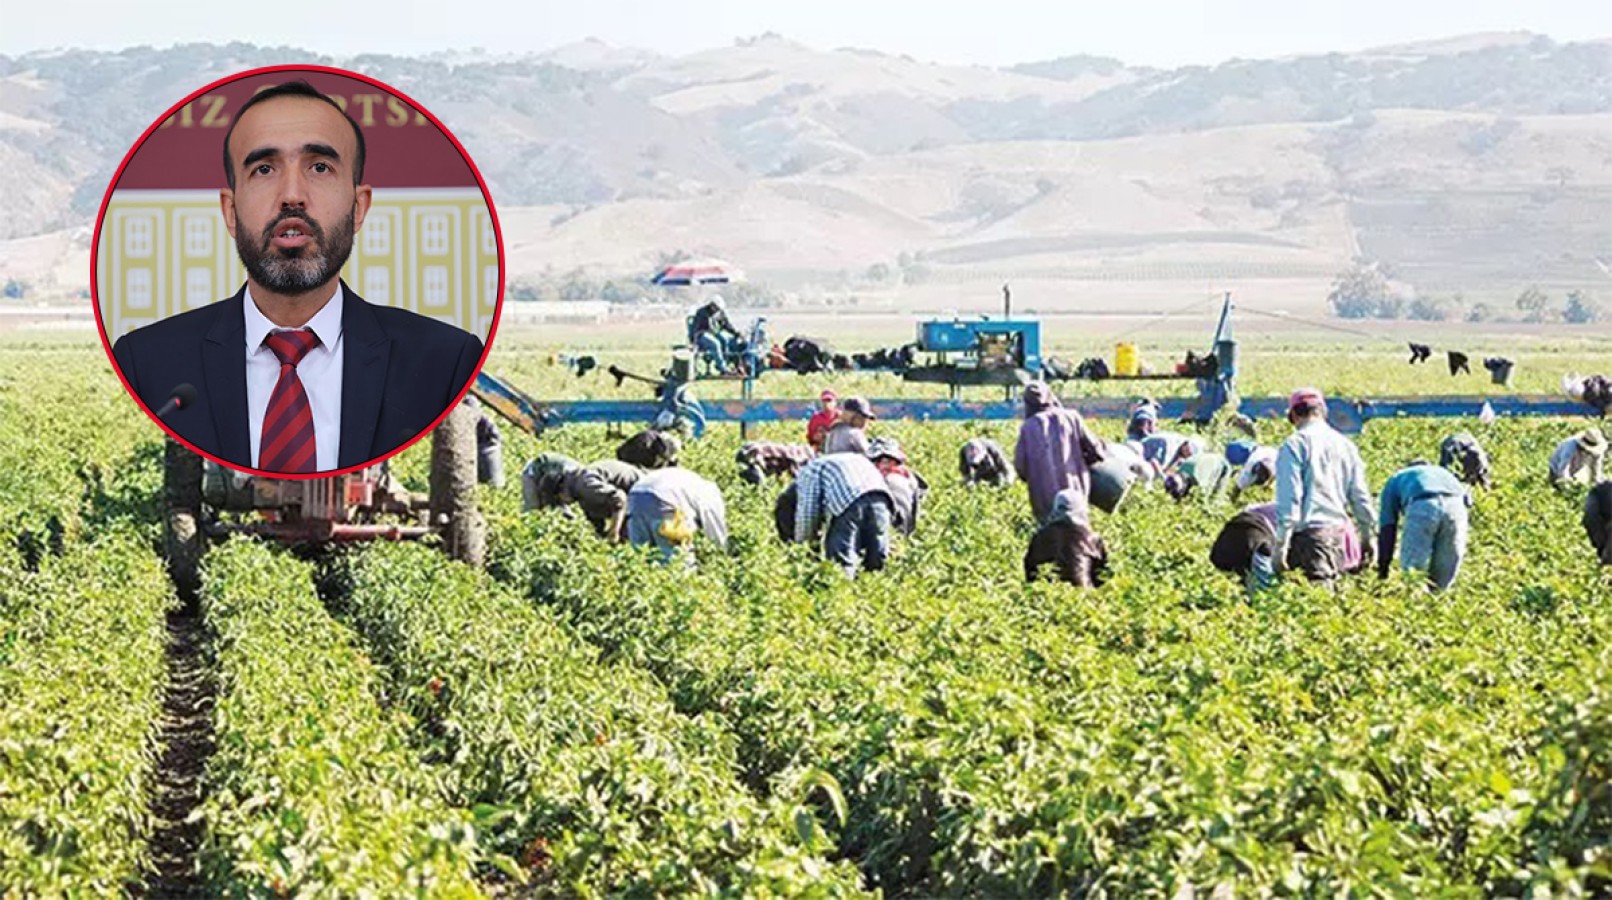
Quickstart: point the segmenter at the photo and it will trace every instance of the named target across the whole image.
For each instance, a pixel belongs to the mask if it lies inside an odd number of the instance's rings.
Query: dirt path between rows
[[[144,896],[155,898],[204,897],[197,856],[203,833],[203,823],[186,821],[202,800],[204,767],[215,749],[212,716],[216,687],[207,662],[205,629],[198,606],[191,597],[169,615],[167,656],[169,680],[159,727],[161,751],[151,809],[156,820],[151,846],[155,872],[145,885]]]

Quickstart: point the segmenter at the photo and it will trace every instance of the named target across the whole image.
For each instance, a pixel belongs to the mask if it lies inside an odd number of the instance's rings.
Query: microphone
[[[191,406],[197,399],[197,389],[191,383],[182,383],[174,388],[169,398],[155,414],[160,420],[173,411]]]

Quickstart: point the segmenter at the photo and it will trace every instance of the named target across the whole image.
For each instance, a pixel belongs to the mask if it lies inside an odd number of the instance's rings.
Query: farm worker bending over
[[[812,448],[804,445],[779,443],[763,441],[751,441],[742,445],[736,455],[736,460],[740,466],[740,478],[748,483],[760,485],[768,476],[794,476],[798,470],[815,456]]]
[[[893,527],[909,536],[915,528],[922,501],[928,490],[927,482],[908,466],[906,457],[898,442],[891,438],[875,438],[870,443],[869,458],[883,476],[891,499]]]
[[[1275,583],[1274,559],[1275,533],[1277,516],[1274,502],[1247,506],[1234,515],[1221,530],[1210,550],[1210,560],[1217,570],[1233,574],[1243,579],[1250,593]]]
[[[964,485],[983,483],[998,486],[1013,483],[1014,475],[999,444],[989,438],[977,437],[965,442],[959,452],[959,470]]]
[[[661,552],[663,560],[668,562],[682,550],[690,547],[696,531],[703,533],[720,548],[725,549],[728,536],[723,498],[716,485],[689,470],[674,466],[646,473],[630,490],[627,497],[627,536],[633,546],[656,546]],[[694,563],[691,554],[687,562]]]
[[[689,330],[691,340],[709,359],[713,360],[719,372],[724,374],[728,371],[727,354],[728,341],[739,339],[740,333],[727,317],[724,299],[719,295],[713,295],[707,302],[696,310],[691,318]]]
[[[1598,427],[1591,427],[1564,440],[1556,448],[1549,460],[1550,479],[1554,485],[1561,486],[1571,483],[1581,483],[1596,484],[1602,480],[1603,462],[1607,449],[1607,441]]]
[[[676,436],[664,431],[653,429],[646,429],[623,442],[618,448],[615,455],[618,460],[643,469],[657,469],[676,465],[680,448],[680,444]]]
[[[1461,432],[1443,439],[1440,448],[1440,465],[1450,469],[1459,464],[1462,474],[1462,480],[1469,485],[1477,485],[1487,488],[1491,486],[1488,456],[1481,445],[1474,436],[1467,432]]]
[[[1386,577],[1392,562],[1396,540],[1403,519],[1403,543],[1400,556],[1403,569],[1427,572],[1430,583],[1442,591],[1453,583],[1465,554],[1468,536],[1468,511],[1472,502],[1468,491],[1449,469],[1418,460],[1392,476],[1384,485],[1380,499],[1379,525],[1381,530],[1377,566],[1379,577]]]
[[[1026,385],[1023,396],[1025,419],[1021,425],[1013,464],[1016,473],[1028,486],[1032,511],[1038,523],[1050,513],[1055,495],[1060,491],[1072,488],[1088,495],[1090,487],[1090,466],[1104,459],[1101,443],[1086,429],[1078,410],[1063,408],[1047,383],[1037,381]]]
[[[1080,587],[1100,587],[1106,573],[1108,557],[1105,542],[1091,529],[1086,495],[1077,490],[1069,489],[1056,493],[1047,519],[1032,537],[1024,561],[1026,581],[1034,581],[1043,567],[1049,564],[1054,564],[1057,580]]]
[[[1185,458],[1184,448],[1191,447],[1194,452],[1203,452],[1206,448],[1205,442],[1200,438],[1187,436],[1176,432],[1156,431],[1142,440],[1142,452],[1145,459],[1156,464],[1160,470],[1169,470],[1181,459]]]
[[[1165,488],[1176,501],[1183,500],[1196,489],[1204,499],[1214,499],[1222,492],[1229,478],[1230,467],[1225,457],[1218,453],[1199,449],[1189,442],[1182,446],[1174,472],[1166,476]]]
[[[819,409],[812,414],[807,423],[806,434],[807,443],[817,452],[822,452],[822,446],[829,430],[839,419],[838,399],[836,392],[826,389],[819,395]]]
[[[853,396],[845,399],[840,405],[839,420],[826,432],[821,454],[852,453],[865,456],[868,450],[868,439],[864,430],[876,417],[870,404],[864,397]]]
[[[1235,502],[1244,491],[1271,483],[1274,479],[1277,459],[1277,449],[1265,446],[1256,446],[1251,449],[1236,478],[1231,491],[1231,498]]]
[[[622,540],[627,493],[643,475],[639,468],[614,460],[604,460],[585,467],[563,455],[550,453],[541,455],[528,464],[522,476],[524,510],[564,507],[573,503],[579,505],[599,536],[618,542]]]
[[[1612,481],[1603,481],[1595,486],[1589,493],[1586,499],[1582,523],[1602,565],[1612,565]]]
[[[1091,467],[1089,504],[1112,514],[1139,479],[1145,484],[1151,484],[1156,471],[1151,463],[1146,462],[1133,444],[1104,441],[1102,445],[1104,459]]]
[[[825,557],[841,566],[848,576],[855,576],[859,564],[870,572],[882,569],[888,557],[892,512],[892,500],[887,482],[877,467],[866,456],[848,453],[836,453],[817,458],[802,468],[795,483],[796,499],[793,540],[800,543],[815,543],[820,527],[827,521],[827,533],[823,548]]]
[[[1278,572],[1290,568],[1302,571],[1312,581],[1329,582],[1343,573],[1357,571],[1365,560],[1375,556],[1372,497],[1366,483],[1365,466],[1355,445],[1326,422],[1326,404],[1318,389],[1300,389],[1291,396],[1288,417],[1296,430],[1279,449],[1276,476],[1277,521],[1275,562]]]

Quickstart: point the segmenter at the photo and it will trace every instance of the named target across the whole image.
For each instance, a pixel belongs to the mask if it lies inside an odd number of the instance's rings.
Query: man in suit
[[[362,181],[365,152],[362,131],[338,105],[303,81],[262,90],[242,107],[225,136],[223,157],[228,186],[220,191],[222,215],[249,277],[234,297],[132,331],[115,342],[112,353],[125,380],[148,410],[162,407],[181,383],[196,387],[197,398],[164,416],[164,422],[189,443],[233,465],[273,472],[309,474],[359,465],[387,454],[418,435],[452,405],[476,371],[482,352],[481,340],[463,330],[405,310],[368,304],[338,278],[371,203],[371,187]]]

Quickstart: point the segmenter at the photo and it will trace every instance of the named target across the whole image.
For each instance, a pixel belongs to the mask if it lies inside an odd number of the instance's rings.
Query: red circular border
[[[123,158],[106,191],[98,213],[92,245],[90,291],[99,335],[111,366],[126,390],[140,408],[165,434],[190,450],[231,470],[268,478],[284,480],[312,480],[349,474],[390,459],[404,452],[429,434],[463,401],[486,364],[501,317],[505,288],[506,266],[504,244],[497,212],[484,178],[473,160],[450,130],[433,114],[401,91],[368,76],[334,67],[305,64],[288,64],[247,70],[211,82],[175,103],[148,127]],[[127,166],[153,132],[186,104],[216,88],[249,77],[279,72],[310,72],[347,77],[388,92],[409,104],[414,111],[425,116],[456,149],[474,176],[487,208],[497,244],[498,284],[494,315],[484,345],[483,353],[471,377],[449,406],[424,430],[389,453],[354,466],[311,474],[280,473],[254,469],[224,460],[193,445],[156,417],[130,386],[113,356],[99,302],[98,263],[103,224],[111,198]]]

